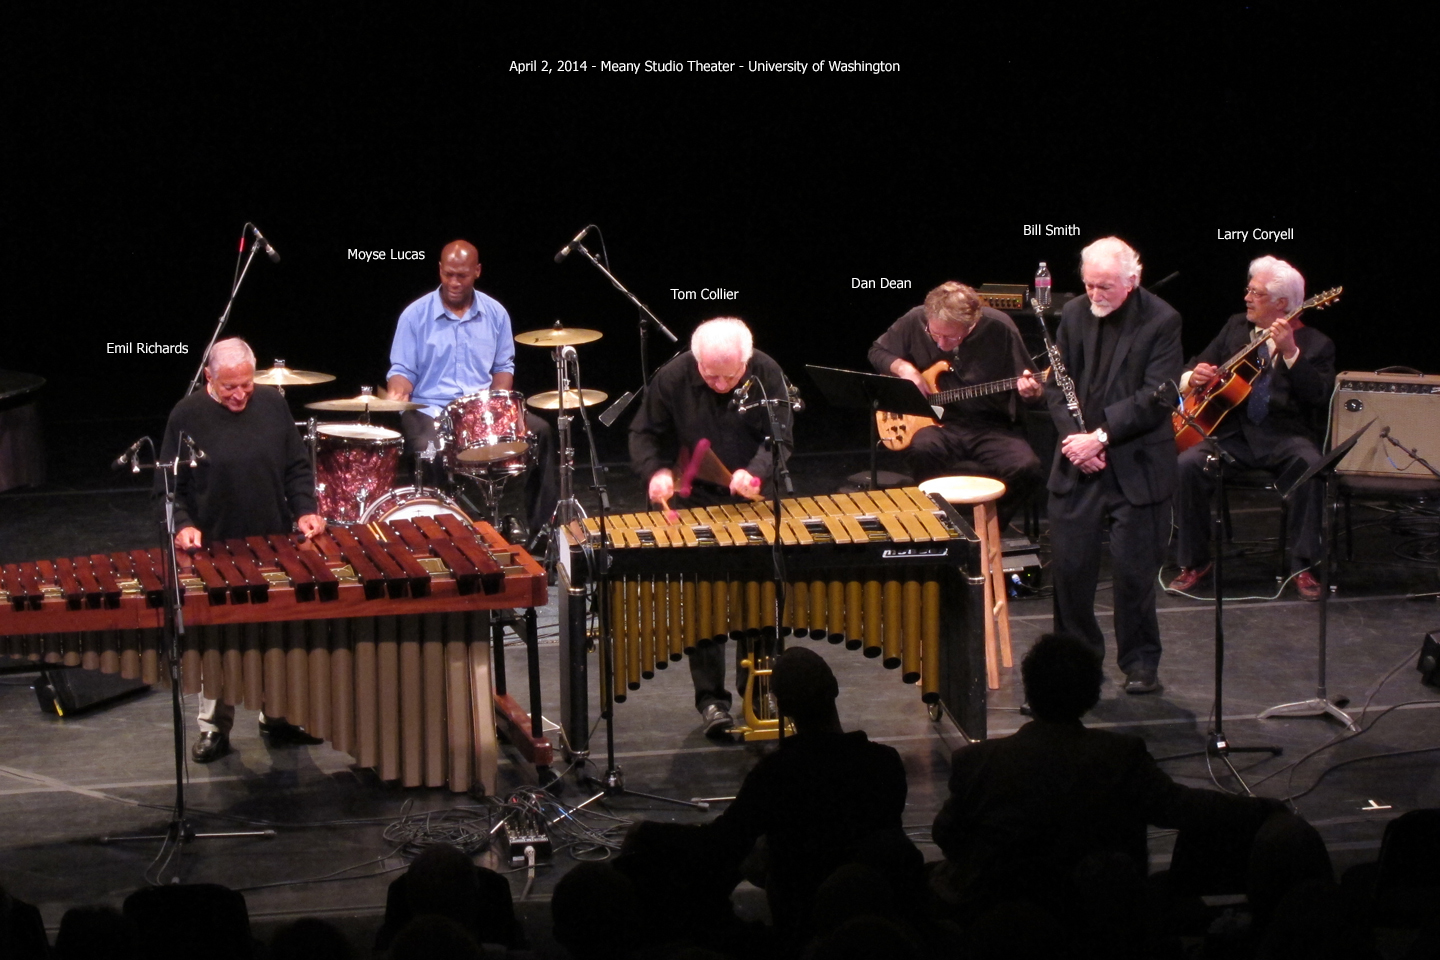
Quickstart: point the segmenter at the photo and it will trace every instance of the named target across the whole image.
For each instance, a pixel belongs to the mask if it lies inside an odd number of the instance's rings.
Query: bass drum
[[[435,488],[406,486],[392,489],[369,505],[361,519],[362,523],[403,519],[412,519],[419,516],[432,517],[448,515],[458,518],[467,526],[474,528],[474,522],[454,500]]]

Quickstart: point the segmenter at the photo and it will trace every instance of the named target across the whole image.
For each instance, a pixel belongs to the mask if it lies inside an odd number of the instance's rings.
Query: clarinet
[[[1052,376],[1061,389],[1065,398],[1067,408],[1073,417],[1081,432],[1087,432],[1084,422],[1074,383],[1063,363],[1060,352],[1049,336],[1043,317],[1045,307],[1041,305],[1038,299],[1032,297],[1031,305],[1041,328],[1047,353],[1052,367]]]

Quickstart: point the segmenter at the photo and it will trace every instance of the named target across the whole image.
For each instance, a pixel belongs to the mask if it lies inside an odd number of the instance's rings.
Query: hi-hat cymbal
[[[600,339],[604,335],[599,331],[581,328],[554,327],[529,331],[515,335],[514,340],[519,344],[545,347],[553,347],[584,344]]]
[[[291,369],[280,363],[271,368],[256,373],[253,380],[256,384],[282,387],[312,385],[333,381],[337,378],[333,375],[319,372]]]
[[[582,391],[566,390],[564,400],[566,409],[578,409],[581,405],[590,406],[600,403],[607,399],[607,394],[598,390],[586,389]],[[532,408],[542,410],[557,410],[560,406],[560,394],[556,391],[548,391],[528,398],[527,402]]]
[[[313,402],[305,405],[307,409],[338,412],[395,412],[420,409],[424,404],[405,401],[396,401],[367,394],[363,394],[355,397]]]

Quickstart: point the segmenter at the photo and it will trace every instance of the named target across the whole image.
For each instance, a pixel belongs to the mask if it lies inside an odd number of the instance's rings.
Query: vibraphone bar
[[[307,544],[287,535],[223,541],[181,558],[182,667],[183,689],[288,718],[393,781],[467,791],[482,764],[492,769],[496,758],[480,755],[480,746],[493,743],[487,610],[544,605],[546,574],[524,551],[509,545],[485,523],[473,529],[450,515],[333,528]],[[0,566],[0,654],[166,682],[163,647],[165,562],[163,551],[153,549]]]
[[[783,500],[778,528],[770,504],[737,504],[679,511],[673,520],[656,511],[608,517],[610,630],[615,640],[614,698],[620,703],[646,679],[700,645],[757,636],[772,626],[775,595],[770,556],[778,540],[787,571],[781,635],[839,642],[900,672],[903,683],[919,683],[922,699],[931,704],[944,700],[969,736],[984,737],[983,582],[964,573],[978,567],[978,540],[964,519],[947,504],[930,499],[915,487]],[[600,537],[598,520],[586,519],[584,548],[592,555]],[[572,553],[569,579],[587,583],[581,558]],[[581,675],[572,665],[567,685],[573,692]]]

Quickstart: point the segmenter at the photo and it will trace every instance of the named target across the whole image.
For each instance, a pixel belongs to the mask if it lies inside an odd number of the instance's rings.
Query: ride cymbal
[[[582,405],[591,406],[607,400],[607,394],[598,390],[586,389],[582,391],[570,390],[565,391],[564,404],[567,409],[576,409]],[[556,391],[548,391],[534,396],[527,399],[527,404],[536,410],[557,410],[560,406],[560,394]]]
[[[584,344],[600,339],[604,335],[599,331],[582,328],[551,327],[543,329],[528,331],[515,335],[514,340],[519,344],[545,347],[553,347]]]

